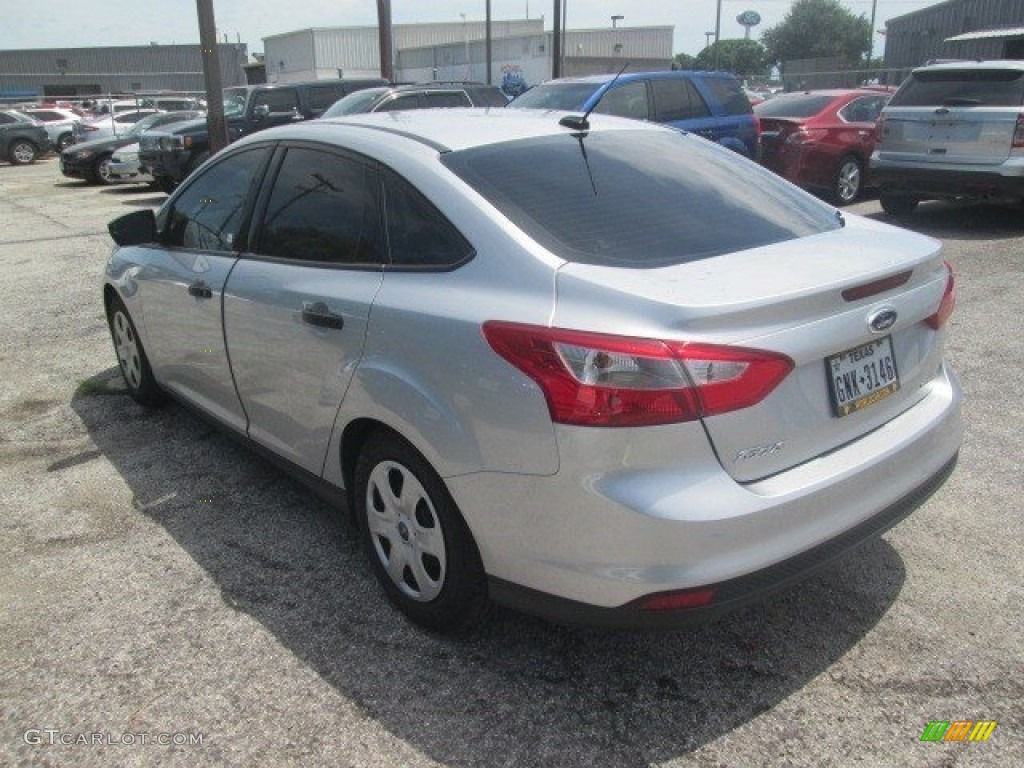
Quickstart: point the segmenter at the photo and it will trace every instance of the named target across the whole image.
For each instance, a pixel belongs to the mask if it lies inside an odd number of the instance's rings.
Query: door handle
[[[309,303],[304,303],[301,315],[303,322],[318,327],[338,329],[343,328],[344,322],[342,315],[331,312],[324,302],[317,302]]]
[[[189,285],[188,290],[189,295],[198,298],[203,298],[207,299],[212,298],[212,292],[211,288],[201,281],[198,281]]]

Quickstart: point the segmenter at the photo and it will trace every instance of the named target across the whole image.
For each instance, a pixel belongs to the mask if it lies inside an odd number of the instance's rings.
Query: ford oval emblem
[[[868,323],[870,330],[874,333],[881,333],[891,328],[895,323],[898,317],[897,311],[890,307],[886,307],[873,312],[868,318]]]

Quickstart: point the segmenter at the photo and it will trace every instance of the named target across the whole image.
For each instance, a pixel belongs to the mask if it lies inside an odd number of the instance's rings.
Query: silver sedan
[[[614,118],[521,110],[427,110],[302,123],[260,132],[218,153],[158,210],[130,213],[109,225],[118,246],[107,264],[102,294],[118,360],[133,398],[149,406],[170,395],[218,421],[352,513],[372,567],[393,604],[426,628],[453,630],[478,621],[491,600],[557,620],[609,626],[676,626],[716,616],[783,586],[894,524],[918,506],[952,471],[961,441],[960,387],[942,356],[955,285],[938,241],[837,211],[730,151],[676,130]]]

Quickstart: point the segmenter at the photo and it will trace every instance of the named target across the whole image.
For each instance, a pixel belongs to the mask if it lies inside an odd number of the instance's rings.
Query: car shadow
[[[940,238],[971,240],[997,240],[1018,238],[1024,235],[1024,208],[977,203],[954,203],[939,201],[921,202],[912,214],[905,216],[891,216],[881,211],[865,214],[870,218]]]
[[[884,540],[873,540],[796,588],[711,625],[681,632],[651,633],[604,632],[558,626],[498,608],[477,632],[454,640],[415,629],[385,602],[346,519],[245,447],[176,404],[145,410],[126,397],[117,368],[110,368],[81,384],[71,402],[97,449],[111,462],[133,493],[135,509],[164,528],[217,585],[226,604],[254,618],[286,648],[368,717],[416,750],[443,764],[485,767],[496,765],[639,766],[683,756],[759,716],[823,673],[869,633],[898,596],[906,577],[900,555]],[[73,456],[51,466],[53,472],[75,464]],[[765,744],[765,754],[774,754],[777,745]]]

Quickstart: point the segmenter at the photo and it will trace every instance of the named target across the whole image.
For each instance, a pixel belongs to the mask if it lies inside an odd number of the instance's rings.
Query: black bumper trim
[[[1024,177],[999,175],[995,170],[995,165],[992,172],[911,169],[894,167],[871,169],[872,183],[883,193],[896,194],[926,198],[950,199],[965,198],[975,199],[996,198],[1015,198],[1024,197]]]
[[[674,629],[707,623],[805,579],[813,573],[864,542],[880,535],[902,520],[919,507],[946,481],[955,468],[958,458],[958,453],[927,480],[898,501],[858,525],[811,549],[768,567],[743,576],[715,584],[694,586],[693,590],[712,587],[716,590],[715,602],[711,606],[671,611],[645,611],[640,608],[640,602],[650,596],[616,607],[596,606],[556,596],[489,576],[490,595],[495,602],[519,611],[562,623],[612,629]]]

